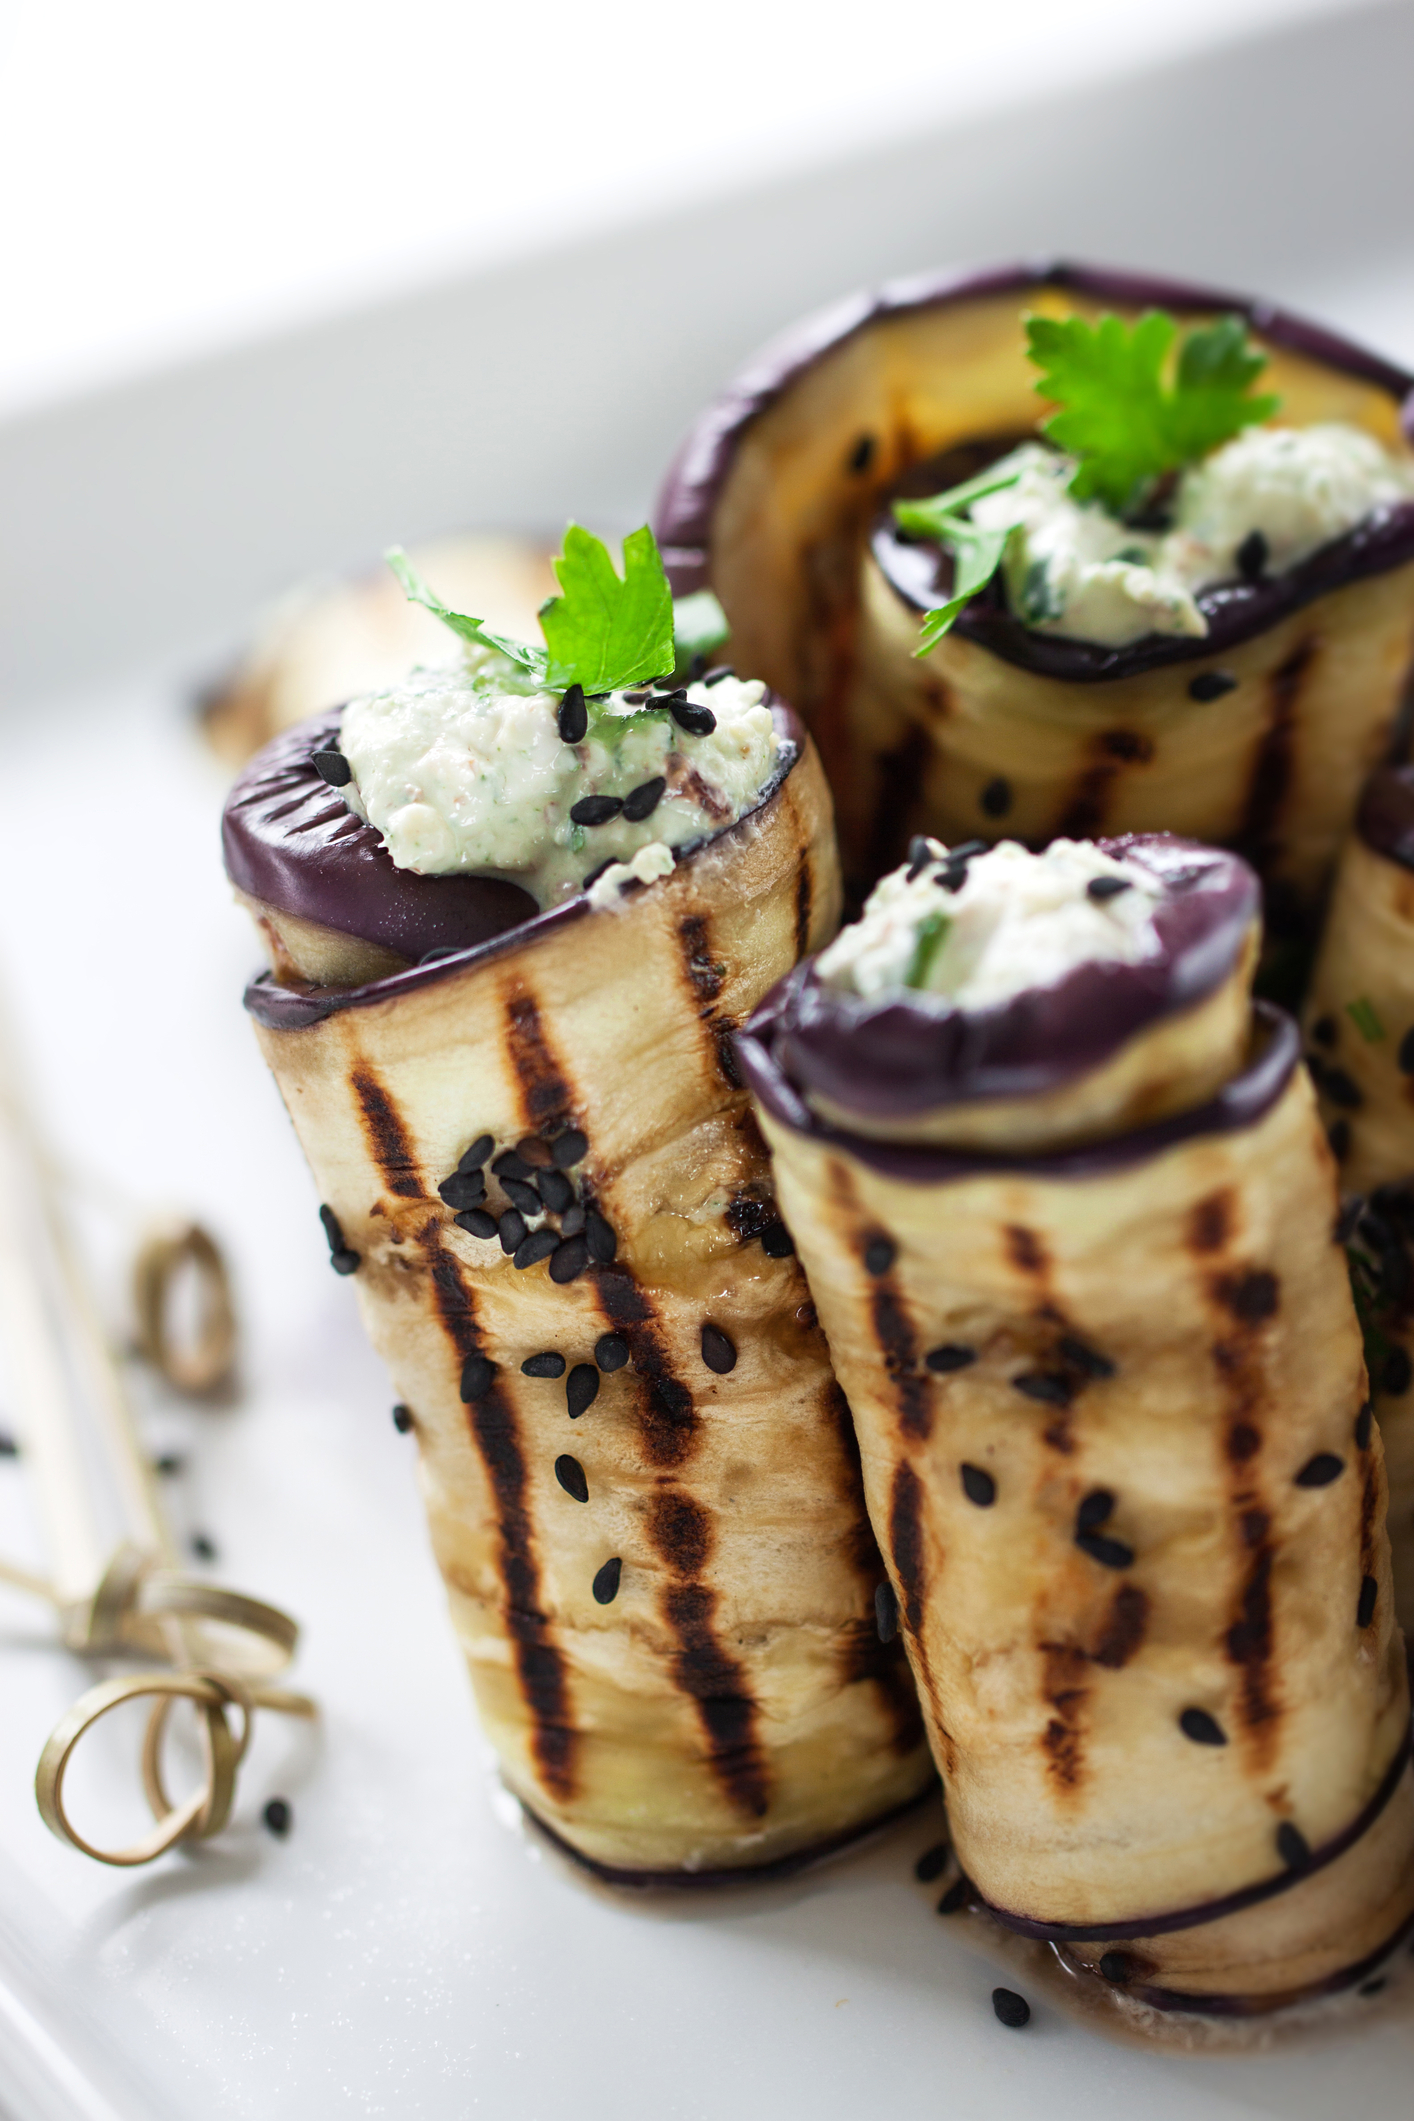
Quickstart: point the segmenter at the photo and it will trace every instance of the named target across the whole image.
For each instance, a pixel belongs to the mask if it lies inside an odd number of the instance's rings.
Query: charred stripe
[[[673,1370],[656,1308],[624,1264],[600,1267],[595,1278],[595,1294],[606,1323],[629,1341],[636,1378],[640,1437],[647,1459],[657,1467],[674,1467],[683,1464],[697,1446],[698,1417],[691,1392]]]
[[[876,1344],[893,1385],[900,1426],[905,1436],[925,1441],[932,1429],[933,1413],[930,1390],[918,1367],[918,1350],[911,1320],[893,1278],[884,1276],[871,1289],[871,1318]]]
[[[390,1191],[404,1199],[419,1199],[425,1195],[416,1157],[403,1119],[385,1086],[368,1063],[360,1063],[349,1079],[358,1100],[365,1134],[374,1158]]]
[[[683,1583],[665,1589],[662,1609],[679,1645],[673,1663],[675,1682],[695,1701],[714,1772],[731,1802],[748,1817],[762,1818],[769,1806],[770,1788],[767,1766],[757,1738],[758,1708],[746,1685],[742,1668],[717,1639],[714,1624],[718,1594],[700,1583]]]
[[[802,855],[801,865],[797,875],[795,901],[795,956],[797,963],[807,954],[813,901],[813,877],[808,846]]]
[[[523,1111],[532,1132],[572,1116],[572,1093],[568,1075],[548,1035],[536,998],[522,977],[505,993],[507,1048],[519,1085]]]

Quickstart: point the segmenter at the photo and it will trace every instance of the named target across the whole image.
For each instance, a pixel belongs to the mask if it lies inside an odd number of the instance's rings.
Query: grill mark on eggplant
[[[795,905],[795,958],[797,963],[807,954],[813,901],[813,877],[808,845],[803,852],[796,882]]]
[[[726,966],[714,960],[710,923],[704,914],[686,915],[678,924],[679,945],[689,988],[697,1005],[697,1015],[710,1042],[717,1072],[731,1089],[741,1089],[742,1080],[735,1055],[734,1038],[738,1026],[732,1016],[717,1011],[716,1002],[725,981]]]
[[[873,1683],[890,1727],[890,1749],[902,1758],[914,1752],[924,1739],[921,1713],[902,1641],[897,1637],[887,1645],[880,1641],[872,1604],[873,1592],[884,1576],[884,1565],[868,1519],[858,1440],[848,1402],[842,1388],[832,1379],[826,1389],[828,1408],[832,1414],[840,1448],[845,1499],[853,1512],[854,1540],[848,1557],[870,1610],[844,1634],[839,1655],[842,1684]]]
[[[1316,642],[1309,638],[1301,642],[1268,679],[1269,711],[1267,726],[1257,748],[1242,818],[1233,845],[1260,869],[1271,860],[1273,834],[1292,779],[1294,729],[1304,680],[1316,654]]]
[[[571,1117],[572,1099],[568,1075],[548,1036],[536,999],[522,975],[502,992],[506,1016],[506,1047],[518,1081],[523,1113],[531,1132]]]
[[[906,1460],[896,1466],[891,1486],[889,1514],[889,1544],[894,1570],[903,1595],[900,1610],[912,1648],[915,1676],[926,1696],[944,1777],[951,1776],[956,1770],[956,1748],[944,1719],[923,1636],[923,1622],[926,1579],[923,1515],[924,1493],[918,1475]]]
[[[500,1381],[465,1411],[496,1500],[500,1574],[505,1594],[505,1621],[513,1646],[518,1682],[531,1719],[531,1749],[542,1785],[558,1800],[567,1801],[575,1795],[579,1733],[571,1722],[565,1662],[543,1610],[525,1461],[514,1406]],[[471,1292],[454,1257],[442,1247],[434,1224],[423,1235],[436,1311],[460,1363],[483,1351]]]
[[[1082,1727],[1083,1713],[1090,1689],[1083,1682],[1085,1675],[1086,1653],[1074,1644],[1042,1643],[1041,1648],[1043,1661],[1042,1698],[1051,1713],[1041,1737],[1041,1744],[1050,1778],[1068,1792],[1078,1788],[1086,1769]]]
[[[1099,1637],[1090,1654],[1094,1662],[1108,1669],[1119,1670],[1134,1656],[1142,1644],[1147,1627],[1150,1605],[1147,1594],[1137,1585],[1125,1583],[1116,1590]]]
[[[694,1699],[707,1742],[713,1770],[732,1803],[748,1817],[760,1818],[768,1811],[770,1796],[769,1772],[757,1738],[757,1706],[745,1683],[743,1669],[719,1642],[713,1629],[719,1594],[702,1584],[689,1582],[667,1587],[663,1599],[663,1612],[679,1643],[672,1667],[677,1685]]]
[[[1282,1706],[1275,1688],[1273,1671],[1274,1639],[1271,1584],[1276,1548],[1270,1536],[1271,1519],[1263,1504],[1253,1465],[1264,1441],[1260,1419],[1265,1403],[1264,1385],[1253,1338],[1260,1324],[1238,1312],[1238,1323],[1247,1327],[1242,1337],[1218,1340],[1212,1353],[1228,1404],[1224,1448],[1232,1473],[1230,1501],[1239,1542],[1239,1582],[1225,1637],[1225,1654],[1239,1672],[1238,1717],[1257,1768],[1265,1770],[1275,1756]],[[1210,1290],[1217,1301],[1225,1301],[1220,1287]]]
[[[933,1410],[930,1389],[919,1371],[917,1342],[907,1307],[892,1275],[884,1275],[872,1284],[870,1295],[871,1322],[875,1341],[893,1388],[900,1429],[909,1438],[926,1441],[933,1427]]]
[[[1221,1251],[1228,1241],[1233,1229],[1235,1199],[1231,1188],[1222,1188],[1198,1202],[1190,1214],[1187,1237],[1188,1248],[1198,1254],[1203,1255]]]
[[[403,1118],[385,1086],[367,1062],[361,1062],[352,1072],[349,1080],[358,1100],[363,1128],[371,1153],[390,1191],[403,1199],[418,1199],[426,1197],[417,1161]]]
[[[1004,1227],[1007,1255],[1011,1263],[1022,1272],[1039,1277],[1047,1274],[1050,1262],[1046,1247],[1038,1234],[1021,1224],[1010,1224]]]
[[[1118,767],[1112,758],[1107,757],[1083,768],[1076,779],[1054,831],[1053,837],[1093,838],[1102,831],[1107,811],[1109,790],[1118,773]]]
[[[1376,1562],[1376,1535],[1380,1517],[1380,1485],[1373,1456],[1367,1454],[1361,1493],[1360,1534],[1361,1577],[1379,1577]]]
[[[595,1298],[608,1325],[628,1339],[634,1371],[640,1442],[650,1463],[659,1468],[679,1467],[692,1455],[698,1441],[699,1421],[692,1394],[673,1369],[656,1307],[621,1261],[600,1268],[594,1278]]]
[[[715,1545],[715,1538],[709,1514],[697,1499],[682,1489],[667,1488],[658,1491],[651,1500],[647,1515],[648,1534],[660,1556],[676,1575],[689,1577],[700,1575],[710,1559]]]

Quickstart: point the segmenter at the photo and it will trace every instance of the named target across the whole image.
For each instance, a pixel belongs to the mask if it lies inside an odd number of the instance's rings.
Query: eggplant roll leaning
[[[1363,794],[1354,830],[1344,849],[1305,1011],[1308,1061],[1348,1199],[1346,1213],[1357,1305],[1361,1312],[1375,1413],[1383,1438],[1390,1492],[1389,1521],[1398,1614],[1406,1633],[1414,1633],[1414,766],[1387,766],[1375,773]]]
[[[733,1059],[732,1029],[797,958],[835,930],[839,893],[828,792],[814,751],[788,709],[769,703],[776,765],[742,814],[638,875],[628,861],[542,910],[511,880],[410,873],[319,773],[344,773],[337,716],[285,734],[253,761],[226,806],[227,868],[270,943],[275,971],[253,982],[246,1002],[318,1185],[335,1269],[352,1273],[364,1320],[414,1428],[432,1536],[482,1717],[511,1790],[566,1846],[599,1869],[639,1881],[771,1867],[845,1839],[915,1798],[934,1776],[906,1661],[878,1643],[872,1602],[880,1568],[864,1510],[854,1440],[803,1277],[773,1205],[768,1166]],[[690,785],[710,814],[707,768]]]
[[[922,614],[951,594],[950,562],[936,544],[898,531],[892,501],[956,486],[1033,436],[1041,407],[1026,351],[1024,316],[1133,319],[1157,305],[1192,327],[1229,314],[1243,319],[1281,404],[1276,418],[1299,429],[1340,422],[1389,451],[1401,491],[1409,462],[1414,379],[1385,361],[1267,305],[1199,287],[1056,262],[909,280],[845,301],[766,348],[701,416],[665,482],[656,529],[680,591],[711,584],[730,619],[733,662],[791,697],[816,738],[835,797],[846,879],[866,886],[901,858],[908,835],[922,830],[952,841],[1168,830],[1239,848],[1269,885],[1268,927],[1304,928],[1328,878],[1365,776],[1383,756],[1414,643],[1414,491],[1304,540],[1301,562],[1279,573],[1247,539],[1177,630],[1110,634],[1050,613],[1022,616],[995,579],[926,655],[917,655]],[[1283,467],[1275,516],[1289,528],[1292,493]]]
[[[1237,857],[1162,837],[955,856],[926,846],[816,963],[792,973],[747,1026],[739,1048],[773,1154],[780,1207],[796,1237],[860,1439],[867,1496],[944,1784],[957,1856],[979,1899],[1011,1930],[1054,1942],[1076,1967],[1150,2006],[1219,2015],[1272,2010],[1361,1980],[1414,1921],[1414,1808],[1407,1673],[1392,1603],[1381,1444],[1366,1402],[1361,1342],[1338,1236],[1334,1172],[1290,1018],[1245,998],[1255,945],[1256,879]],[[1021,1154],[1000,1151],[983,1123],[993,1106],[1034,1102],[1051,1113]],[[1084,1088],[1128,1053],[1106,1131]],[[1206,1054],[1185,1035],[1204,1010],[1212,1030]]]

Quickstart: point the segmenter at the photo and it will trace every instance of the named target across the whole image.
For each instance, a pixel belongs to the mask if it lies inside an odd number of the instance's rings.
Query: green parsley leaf
[[[894,517],[902,529],[927,537],[934,537],[977,499],[1015,484],[1021,475],[1019,467],[1001,471],[995,467],[940,494],[921,499],[896,501],[893,507]]]
[[[565,533],[564,551],[554,565],[562,594],[541,606],[540,619],[548,650],[547,684],[558,690],[578,681],[587,694],[597,694],[665,675],[674,669],[673,600],[653,534],[647,525],[628,534],[623,543],[624,574],[621,579],[603,542],[573,522]]]
[[[950,549],[954,559],[954,593],[949,602],[926,613],[916,657],[928,653],[949,630],[968,601],[990,580],[1000,563],[1009,533],[1005,530],[983,530],[972,524],[962,513],[973,501],[1014,484],[1021,474],[1016,468],[998,474],[993,468],[938,495],[916,500],[896,501],[893,514],[902,529],[930,538]]]
[[[1345,1005],[1345,1011],[1367,1043],[1377,1043],[1386,1036],[1383,1024],[1372,1002],[1365,996]]]
[[[384,557],[410,601],[420,604],[466,641],[490,647],[508,656],[541,679],[545,678],[547,660],[545,651],[490,632],[478,619],[452,611],[438,600],[400,547],[394,546],[386,551]]]
[[[952,925],[952,918],[939,908],[924,916],[918,930],[913,953],[904,983],[907,988],[918,989],[925,985],[930,971]]]
[[[1247,395],[1266,358],[1249,348],[1242,319],[1229,317],[1189,333],[1178,356],[1172,386],[1164,381],[1177,331],[1173,317],[1155,309],[1129,326],[1112,314],[1092,325],[1081,318],[1027,318],[1028,353],[1041,372],[1036,392],[1061,408],[1041,423],[1044,434],[1081,461],[1070,489],[1078,500],[1099,500],[1120,514],[1158,477],[1197,460],[1251,424],[1268,419],[1280,401]]]
[[[729,624],[720,602],[710,590],[701,590],[673,601],[673,626],[675,646],[674,674],[681,678],[686,676],[694,660],[699,656],[709,660],[725,643],[729,634]]]

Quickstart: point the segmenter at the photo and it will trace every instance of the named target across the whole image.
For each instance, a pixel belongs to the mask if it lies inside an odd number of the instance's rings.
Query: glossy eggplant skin
[[[995,451],[1034,426],[1038,408],[1021,325],[1024,312],[1135,315],[1158,304],[1191,321],[1239,312],[1270,359],[1266,383],[1281,395],[1283,420],[1346,419],[1405,451],[1414,422],[1414,381],[1400,369],[1301,320],[1240,296],[1063,262],[904,282],[839,305],[766,350],[700,419],[666,480],[656,524],[679,589],[711,582],[730,618],[735,665],[787,692],[812,728],[834,790],[847,883],[859,891],[900,859],[910,833],[1026,840],[1169,829],[1237,847],[1262,873],[1276,924],[1302,925],[1320,899],[1365,776],[1384,754],[1414,647],[1414,506],[1337,541],[1288,596],[1223,593],[1207,641],[1137,642],[1131,650],[1100,651],[1030,633],[983,596],[927,658],[913,656],[927,588],[905,565],[882,564],[874,538],[887,497],[920,462],[989,440]],[[1237,681],[1221,698],[1194,699],[1189,685],[1216,672]]]

